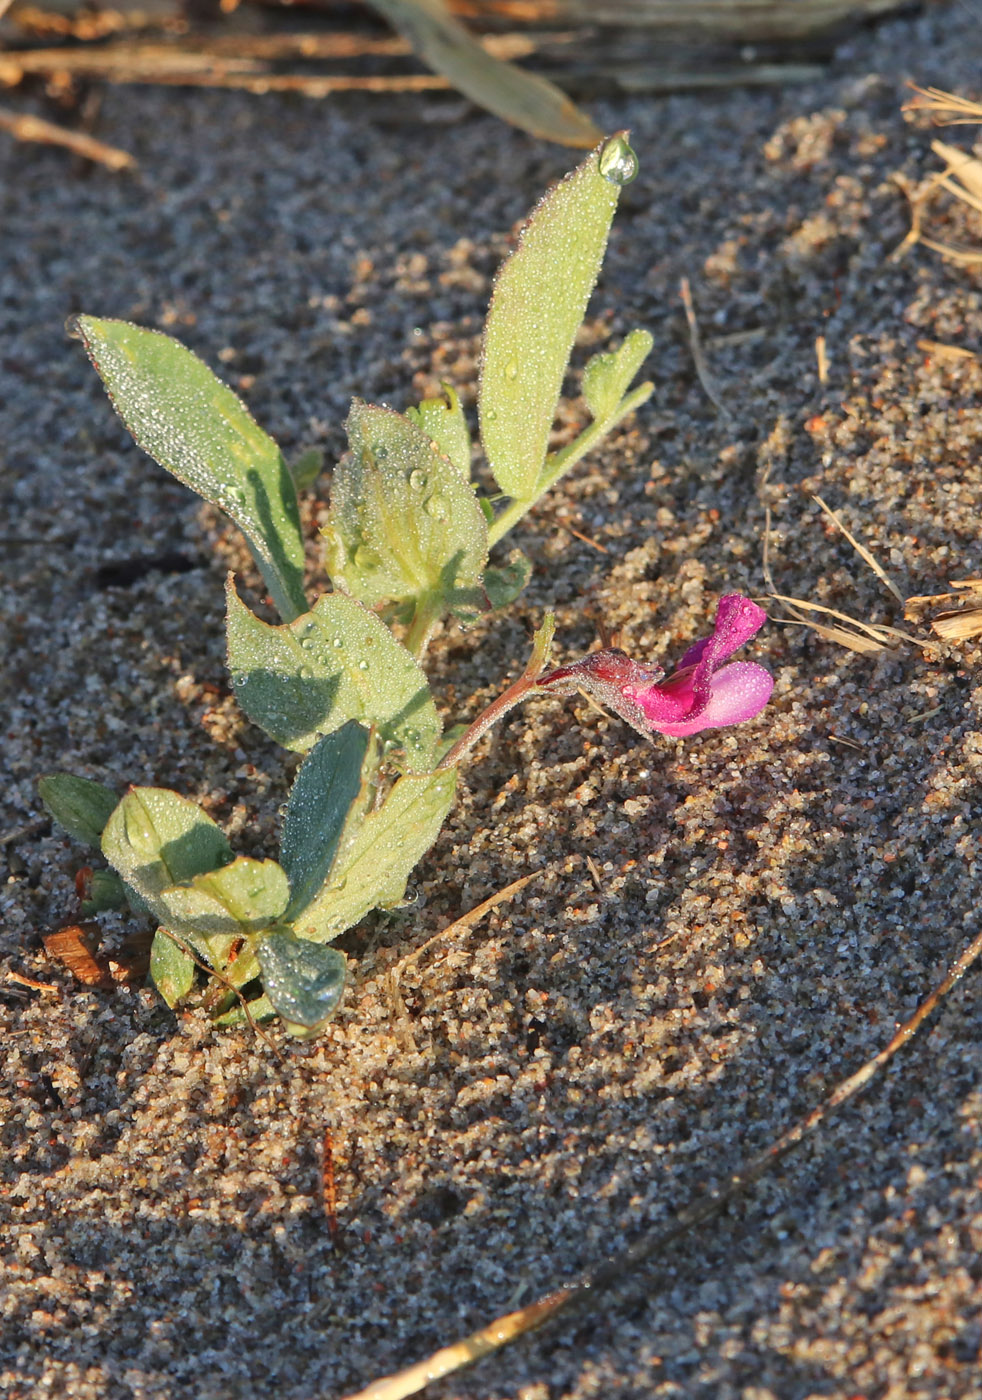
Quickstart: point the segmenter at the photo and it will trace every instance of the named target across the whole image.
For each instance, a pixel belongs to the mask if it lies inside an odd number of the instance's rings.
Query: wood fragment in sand
[[[73,131],[32,115],[19,113],[6,107],[0,107],[0,129],[9,131],[17,140],[55,145],[65,148],[86,159],[103,165],[114,171],[136,168],[137,162],[131,154],[119,148],[109,145],[83,133]]]
[[[721,1214],[794,1150],[811,1138],[825,1121],[865,1089],[908,1043],[982,954],[982,932],[966,946],[942,981],[897,1030],[885,1047],[845,1079],[812,1110],[731,1176],[726,1186],[712,1190],[683,1207],[669,1226],[647,1232],[634,1244],[569,1285],[556,1290],[524,1308],[506,1314],[409,1368],[375,1382],[345,1400],[406,1400],[432,1383],[493,1353],[574,1307],[585,1309],[605,1294],[627,1291],[640,1267],[660,1255],[692,1230]]]

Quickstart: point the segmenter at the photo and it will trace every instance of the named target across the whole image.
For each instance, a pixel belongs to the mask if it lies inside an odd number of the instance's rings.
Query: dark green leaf
[[[320,598],[312,611],[289,625],[272,626],[258,619],[239,599],[230,580],[228,591],[228,660],[236,695],[247,716],[286,748],[304,753],[323,735],[335,731],[352,718],[377,729],[383,742],[405,748],[410,769],[427,769],[442,727],[424,673],[414,658],[376,615],[345,594],[331,593]]]
[[[261,940],[257,951],[265,993],[273,1007],[283,1019],[289,1033],[305,1038],[317,1032],[334,1013],[340,1003],[346,979],[346,958],[337,951],[298,937],[290,929],[279,929],[268,934]]]
[[[362,779],[362,765],[368,745],[368,732],[354,720],[320,740],[307,755],[298,772],[291,791],[284,820],[280,858],[290,882],[291,897],[286,919],[290,921],[305,908],[324,885],[336,854],[348,812],[359,793]]]
[[[126,908],[128,903],[126,890],[120,878],[112,871],[100,869],[93,871],[87,886],[87,894],[82,903],[82,913],[86,916],[99,912],[120,910]]]
[[[103,830],[119,800],[117,794],[101,783],[67,774],[53,774],[40,778],[38,788],[43,804],[54,820],[73,837],[94,847],[99,848]]]
[[[485,590],[492,608],[499,609],[508,605],[521,593],[531,576],[532,564],[519,549],[511,550],[507,564],[500,566],[489,566],[485,571],[483,581]]]
[[[227,512],[243,531],[281,616],[288,620],[307,610],[302,586],[304,555],[295,487],[276,443],[257,424],[239,398],[194,354],[169,336],[121,321],[82,316],[76,320],[88,353],[105,384],[116,410],[139,445],[154,459],[192,489]]]

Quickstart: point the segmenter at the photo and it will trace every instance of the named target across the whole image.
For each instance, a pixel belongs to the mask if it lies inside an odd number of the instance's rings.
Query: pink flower
[[[665,681],[662,668],[636,662],[619,650],[600,651],[540,677],[536,685],[559,695],[585,691],[645,735],[655,731],[673,737],[684,737],[706,729],[738,724],[757,715],[767,703],[773,688],[773,678],[761,666],[748,662],[722,663],[759,630],[766,618],[764,610],[740,594],[721,596],[712,635],[696,643],[685,653],[677,670]]]

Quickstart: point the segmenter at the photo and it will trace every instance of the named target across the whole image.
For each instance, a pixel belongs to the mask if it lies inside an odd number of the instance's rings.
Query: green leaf
[[[228,662],[237,698],[250,719],[283,746],[304,753],[323,735],[335,731],[351,719],[376,727],[383,742],[405,749],[410,770],[426,769],[442,728],[425,674],[416,661],[375,614],[350,597],[336,593],[321,597],[312,611],[288,625],[272,626],[260,620],[240,601],[230,580],[227,592]]]
[[[216,968],[222,968],[233,944],[269,926],[284,911],[290,894],[286,873],[274,860],[258,861],[244,856],[234,860],[228,842],[216,823],[196,804],[166,789],[133,788],[118,805],[103,832],[102,852],[160,924],[183,939]]]
[[[426,64],[447,77],[452,85],[475,103],[512,124],[540,138],[572,146],[587,147],[596,142],[601,133],[561,90],[545,79],[492,56],[474,36],[450,14],[443,0],[370,0],[392,25],[407,37]]]
[[[483,579],[484,587],[489,601],[493,610],[505,607],[517,598],[527,584],[532,572],[532,564],[522,551],[515,549],[510,552],[506,565],[488,567],[485,571]]]
[[[291,896],[285,920],[290,921],[307,906],[324,885],[335,857],[349,810],[359,793],[362,781],[362,766],[368,747],[369,733],[355,721],[350,721],[321,740],[311,750],[300,767],[290,793],[284,820],[280,858],[290,882]]]
[[[118,795],[101,783],[68,774],[53,774],[42,777],[38,783],[39,794],[45,807],[53,819],[74,838],[94,847],[99,848],[103,830],[119,800]]]
[[[213,1018],[213,1024],[219,1028],[237,1028],[248,1024],[249,1020],[241,1002],[236,1000],[229,1010],[220,1010]],[[277,1014],[266,994],[246,1002],[253,1022],[257,1023],[272,1020]]]
[[[240,856],[228,865],[196,875],[187,885],[175,885],[162,891],[161,900],[167,907],[168,927],[179,933],[187,932],[197,938],[236,938],[257,933],[270,925],[284,912],[289,898],[289,882],[285,871],[277,862]]]
[[[445,396],[428,399],[421,402],[419,406],[408,410],[407,417],[436,444],[440,452],[450,460],[465,479],[469,480],[471,473],[471,443],[469,430],[456,391],[448,384],[442,384]]]
[[[297,492],[310,488],[316,481],[324,468],[324,451],[317,447],[311,447],[302,452],[290,465],[289,470]]]
[[[155,987],[167,1005],[172,1008],[190,991],[194,981],[195,963],[163,929],[157,929],[151,946],[149,975]]]
[[[101,376],[117,412],[139,445],[155,460],[192,489],[227,512],[244,533],[280,615],[288,620],[307,610],[302,584],[304,556],[295,486],[277,445],[257,424],[239,398],[194,354],[171,337],[124,322],[80,315],[76,322],[91,360]]]
[[[81,908],[84,916],[100,912],[121,910],[127,907],[128,901],[126,891],[122,882],[114,872],[102,869],[93,871],[87,885],[87,897],[83,900]]]
[[[635,328],[616,351],[598,354],[587,363],[583,373],[582,392],[592,417],[599,422],[605,422],[615,415],[630,384],[653,345],[653,336],[645,330]]]
[[[265,994],[285,1023],[289,1033],[306,1038],[316,1033],[335,1012],[342,998],[346,977],[346,960],[340,952],[299,937],[290,929],[271,931],[262,939],[257,950]]]
[[[499,271],[485,329],[479,407],[482,440],[489,463],[501,490],[519,501],[532,499],[546,459],[548,444],[569,357],[600,269],[621,184],[629,177],[627,152],[637,165],[622,134],[602,145],[537,204],[520,236],[518,246]]]
[[[390,907],[402,900],[410,872],[434,842],[452,803],[456,782],[455,768],[437,772],[398,778],[379,810],[362,819],[359,811],[346,824],[337,855],[325,886],[295,920],[296,931],[303,937],[323,942],[332,940],[377,907]]]
[[[350,449],[333,474],[330,515],[324,529],[328,570],[336,586],[370,607],[389,601],[443,599],[451,609],[480,610],[479,579],[487,557],[487,523],[470,484],[415,423],[394,411],[355,400],[346,424]]]

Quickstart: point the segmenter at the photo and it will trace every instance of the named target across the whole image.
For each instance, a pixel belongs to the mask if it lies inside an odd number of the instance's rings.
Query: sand
[[[802,627],[770,623],[744,653],[775,673],[774,701],[746,727],[650,743],[581,700],[531,703],[477,749],[445,832],[414,878],[415,906],[344,937],[353,979],[340,1016],[313,1046],[214,1032],[201,1011],[169,1012],[150,989],[86,989],[43,953],[41,935],[77,919],[73,877],[88,855],[43,818],[35,780],[61,768],[116,784],[161,782],[205,803],[242,851],[270,853],[293,762],[237,712],[223,667],[221,587],[228,566],[257,582],[236,532],[140,454],[111,413],[97,378],[62,326],[73,312],[126,317],[177,334],[226,377],[290,454],[316,444],[335,460],[351,395],[404,407],[449,378],[471,411],[478,338],[491,278],[515,222],[573,160],[448,97],[323,102],[138,88],[107,90],[96,134],[137,154],[136,177],[78,165],[62,152],[1,140],[0,378],[5,630],[0,1012],[3,1022],[0,1392],[113,1400],[333,1400],[576,1276],[721,1181],[884,1044],[979,927],[980,647],[917,638],[877,656],[856,655]],[[915,181],[934,168],[928,129],[900,114],[909,78],[978,95],[979,18],[965,5],[897,19],[844,43],[825,77],[804,88],[596,103],[603,127],[632,127],[643,173],[626,192],[578,358],[640,323],[655,333],[653,400],[517,532],[537,572],[508,617],[441,633],[431,655],[433,682],[448,723],[471,717],[523,663],[530,631],[554,607],[561,659],[583,653],[603,627],[640,658],[669,661],[706,630],[721,592],[762,594],[765,507],[776,590],[901,626],[901,607],[812,501],[820,493],[909,595],[982,573],[982,360],[923,351],[924,338],[982,351],[982,279],[921,248],[891,262],[908,222],[895,171]],[[768,1400],[982,1396],[982,1000],[975,971],[885,1077],[743,1201],[640,1274],[634,1288],[431,1389],[442,1400],[573,1400],[656,1397]],[[537,878],[483,923],[391,973],[402,956],[512,879]],[[696,378],[679,291],[687,275],[722,413]],[[324,586],[314,529],[329,491],[326,475],[306,505],[312,591]],[[333,1143],[337,1231],[328,1228],[321,1177],[325,1132]],[[165,554],[185,561],[121,582],[108,566]],[[103,921],[110,953],[140,925],[119,915]],[[949,216],[942,235],[972,237],[969,219]],[[582,421],[573,380],[563,431]],[[827,383],[817,378],[817,336],[828,346]]]

